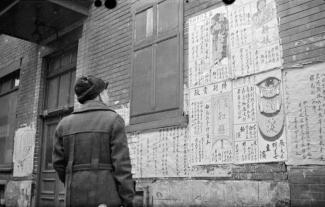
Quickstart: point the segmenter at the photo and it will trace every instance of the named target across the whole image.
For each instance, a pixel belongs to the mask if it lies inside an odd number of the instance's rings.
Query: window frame
[[[184,105],[184,45],[184,35],[183,31],[184,21],[183,2],[182,0],[178,0],[178,23],[177,27],[167,31],[159,33],[158,28],[158,5],[169,0],[153,0],[149,1],[143,1],[137,2],[132,5],[132,41],[131,64],[130,93],[130,125],[126,127],[127,132],[139,131],[172,126],[187,126],[188,120],[183,111]],[[156,83],[156,77],[157,51],[156,49],[159,43],[172,39],[176,38],[178,42],[178,62],[179,82],[178,91],[179,89],[178,107],[174,110],[164,110],[142,114],[132,117],[132,107],[133,102],[132,98],[134,90],[133,85],[135,53],[145,48],[150,48],[153,50],[152,55],[152,75],[153,91],[150,97],[151,101],[156,105],[156,91],[155,87]],[[136,32],[136,15],[151,8],[153,11],[153,21],[152,36],[141,40],[137,41],[135,36]],[[169,114],[174,112],[174,115]]]
[[[71,81],[73,78],[73,74],[76,74],[77,61],[77,57],[76,56],[76,61],[75,63],[71,63],[62,67],[61,65],[60,70],[61,71],[57,71],[51,74],[49,70],[49,66],[51,61],[52,60],[59,56],[61,56],[66,53],[71,51],[75,51],[77,56],[78,54],[78,46],[74,44],[64,49],[62,49],[44,58],[44,63],[45,75],[44,79],[45,81],[44,94],[45,94],[43,102],[43,110],[41,114],[40,113],[40,117],[45,118],[51,117],[55,116],[66,115],[72,112],[74,108],[74,102],[72,103],[68,103],[68,106],[60,106],[56,102],[57,107],[53,109],[54,108],[48,108],[48,100],[49,92],[48,94],[49,84],[50,80],[58,78],[58,84],[59,82],[57,89],[56,87],[57,92],[57,96],[55,101],[59,102],[59,93],[61,81],[61,77],[67,74],[69,74]]]
[[[7,74],[0,78],[0,97],[2,97],[19,90],[20,84],[17,86],[15,86],[15,81],[16,77],[18,77],[20,81],[20,68],[18,69],[13,71]],[[0,172],[11,172],[13,169],[13,162],[11,157],[11,162],[5,163],[0,163]],[[9,80],[11,85],[9,90],[3,92],[1,91],[2,85],[2,81],[4,80]],[[13,137],[9,137],[9,141],[10,141],[12,146],[12,150],[14,150],[14,141],[15,131],[16,127],[14,127]],[[15,113],[17,113],[17,104],[16,106]],[[18,100],[18,93],[17,95],[17,102]],[[17,121],[15,117],[15,119],[15,124]],[[13,157],[13,154],[12,155]]]

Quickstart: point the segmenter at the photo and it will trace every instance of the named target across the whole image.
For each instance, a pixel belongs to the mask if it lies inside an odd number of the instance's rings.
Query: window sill
[[[167,127],[186,127],[188,124],[188,117],[186,116],[179,116],[177,117],[169,118],[161,120],[157,120],[149,122],[134,124],[127,126],[126,127],[126,132],[130,133],[131,132],[139,132],[147,130],[157,129]]]
[[[13,164],[0,164],[0,172],[12,172],[13,170]]]

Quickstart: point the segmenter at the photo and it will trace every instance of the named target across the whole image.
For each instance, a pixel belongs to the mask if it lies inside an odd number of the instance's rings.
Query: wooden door
[[[47,64],[46,79],[46,84],[43,116],[42,137],[42,147],[40,177],[39,181],[38,206],[57,207],[64,206],[65,196],[65,189],[63,184],[59,179],[52,165],[52,156],[54,133],[57,125],[63,117],[70,114],[73,110],[74,95],[73,88],[75,80],[75,69],[76,65],[77,49],[75,48],[54,55],[46,59]]]
[[[58,207],[64,206],[64,200],[65,192],[63,183],[60,182],[52,165],[52,160],[53,138],[55,129],[60,119],[59,117],[54,117],[50,118],[45,118],[43,126],[43,152],[42,156],[43,160],[41,172],[41,179],[40,194],[39,198],[40,198],[39,206]]]

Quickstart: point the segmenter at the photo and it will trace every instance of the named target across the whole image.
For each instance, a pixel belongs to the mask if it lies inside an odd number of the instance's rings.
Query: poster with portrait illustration
[[[229,37],[229,22],[227,16],[227,10],[223,7],[219,7],[193,17],[188,20],[189,26],[189,54],[188,58],[189,70],[189,86],[190,88],[207,85],[213,83],[226,80],[231,77],[231,72],[229,69],[229,49],[228,45]]]

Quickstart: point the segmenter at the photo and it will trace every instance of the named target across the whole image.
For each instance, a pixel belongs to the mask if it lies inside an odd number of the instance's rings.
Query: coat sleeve
[[[134,183],[132,178],[131,169],[131,165],[129,151],[126,134],[125,133],[125,125],[123,120],[118,114],[113,125],[111,144],[110,149],[111,147],[111,154],[112,162],[114,170],[113,174],[117,184],[118,191],[124,205],[127,206],[132,206],[132,202],[134,195]]]
[[[65,172],[67,164],[67,162],[64,157],[64,153],[63,140],[62,136],[60,132],[60,127],[59,124],[55,131],[53,146],[52,160],[53,166],[58,175],[59,179],[64,183],[65,183]]]

